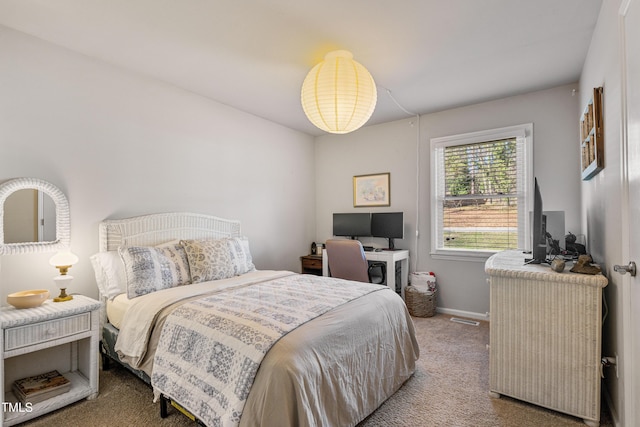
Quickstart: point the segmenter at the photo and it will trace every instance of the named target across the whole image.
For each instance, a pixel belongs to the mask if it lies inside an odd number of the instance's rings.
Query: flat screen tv
[[[538,264],[547,263],[546,225],[546,218],[543,212],[543,203],[539,185],[535,177],[534,184],[534,201],[532,221],[532,258],[526,260],[527,263]]]
[[[333,236],[345,236],[354,239],[361,237],[371,236],[371,217],[370,213],[333,213]]]
[[[371,214],[371,235],[374,237],[388,238],[388,250],[395,250],[394,239],[404,239],[404,227],[403,212],[379,212]]]

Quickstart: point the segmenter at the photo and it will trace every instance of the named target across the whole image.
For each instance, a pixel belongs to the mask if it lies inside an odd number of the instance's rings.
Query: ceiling
[[[300,87],[307,73],[330,50],[347,49],[370,71],[378,87],[378,103],[369,124],[386,122],[417,114],[429,113],[565,84],[577,82],[588,50],[602,0],[213,0],[0,0],[0,24],[112,64],[156,79],[311,135],[324,134],[308,122],[300,104]]]

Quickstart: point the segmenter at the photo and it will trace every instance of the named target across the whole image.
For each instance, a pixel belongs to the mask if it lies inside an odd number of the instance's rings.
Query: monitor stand
[[[547,257],[546,245],[539,245],[533,248],[533,257],[529,259],[525,259],[525,264],[548,264]]]
[[[393,251],[395,250],[394,239],[392,238],[388,238],[388,248],[383,250]]]

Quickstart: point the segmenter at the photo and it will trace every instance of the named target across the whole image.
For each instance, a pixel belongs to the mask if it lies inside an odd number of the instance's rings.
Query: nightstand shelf
[[[0,337],[0,395],[4,395],[4,417],[0,419],[0,425],[8,426],[21,423],[85,398],[91,399],[96,397],[98,392],[98,354],[100,302],[80,295],[74,295],[74,300],[55,304],[50,299],[38,308],[18,310],[11,307],[1,307],[0,312],[0,326],[2,330]],[[18,404],[18,400],[11,390],[13,382],[18,379],[47,372],[54,369],[59,370],[71,383],[71,389],[67,392],[33,405]]]
[[[31,412],[26,412],[26,405],[17,406],[18,409],[13,411],[5,411],[4,426],[8,426],[23,422],[27,420],[50,412],[63,407],[71,403],[82,399],[92,394],[92,390],[89,379],[77,371],[73,372],[64,372],[63,374],[71,383],[71,388],[68,392],[39,403],[33,404]],[[5,393],[4,402],[10,402],[16,404],[19,402],[11,390]]]

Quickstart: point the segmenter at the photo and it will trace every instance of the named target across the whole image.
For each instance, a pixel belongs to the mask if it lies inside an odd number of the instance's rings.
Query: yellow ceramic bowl
[[[25,308],[31,308],[39,306],[47,299],[49,298],[49,291],[44,289],[39,289],[37,290],[32,290],[22,291],[10,294],[7,297],[7,302],[13,306],[20,309]]]

